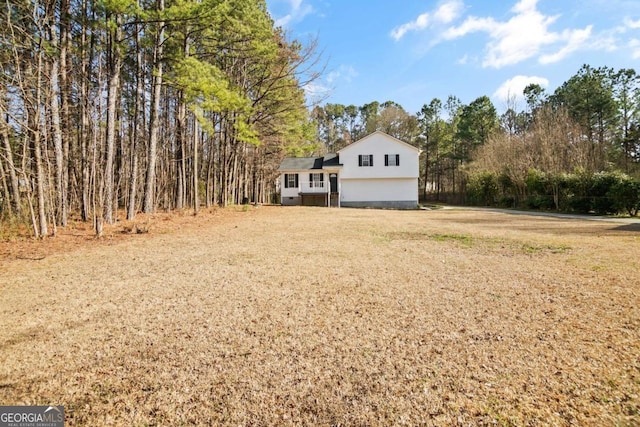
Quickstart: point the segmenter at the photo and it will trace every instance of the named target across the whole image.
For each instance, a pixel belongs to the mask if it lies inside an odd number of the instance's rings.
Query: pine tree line
[[[315,43],[305,45],[288,39],[281,29],[275,27],[263,0],[44,0],[4,2],[0,10],[0,116],[0,212],[4,221],[10,218],[29,221],[36,237],[55,234],[57,226],[65,226],[71,214],[77,214],[83,221],[93,221],[99,234],[103,223],[112,223],[122,216],[131,219],[139,212],[151,213],[158,209],[191,209],[218,204],[223,206],[249,200],[258,203],[270,200],[279,159],[286,152],[304,149],[312,134],[302,87],[317,77],[313,70],[316,64]]]

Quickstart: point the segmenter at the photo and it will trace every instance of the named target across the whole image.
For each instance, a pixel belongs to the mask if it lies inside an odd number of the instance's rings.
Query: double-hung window
[[[324,177],[324,173],[309,173],[310,188],[323,188]]]
[[[399,166],[399,154],[385,154],[385,166]]]
[[[284,185],[285,183],[285,188],[297,188],[298,186],[298,174],[285,174]]]
[[[360,167],[372,167],[373,165],[373,155],[369,154],[370,155],[359,155],[358,158],[358,162]]]

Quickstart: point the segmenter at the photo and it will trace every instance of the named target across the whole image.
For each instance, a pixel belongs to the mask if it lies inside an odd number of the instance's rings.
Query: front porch
[[[298,194],[300,198],[300,204],[303,206],[315,206],[340,207],[339,188],[339,184],[337,180],[337,174],[334,173],[329,175],[330,180],[326,181],[323,174],[321,178],[310,181],[298,181]]]
[[[318,181],[299,181],[298,190],[299,194],[326,194],[329,190],[328,185],[326,185],[324,180],[320,180]]]
[[[300,201],[301,206],[309,206],[332,207],[340,207],[339,193],[335,192],[328,192],[320,193],[316,192],[304,193],[299,193]]]
[[[287,205],[317,206],[326,207],[340,207],[340,183],[338,179],[338,170],[334,168],[330,170],[322,170],[319,172],[314,172],[290,171],[281,175],[281,205]]]

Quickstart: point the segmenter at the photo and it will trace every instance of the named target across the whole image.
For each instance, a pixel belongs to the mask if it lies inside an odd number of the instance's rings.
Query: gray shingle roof
[[[339,163],[339,158],[338,154],[332,153],[328,153],[330,154],[325,155],[323,159],[323,165],[324,167],[331,166],[341,166],[343,165]]]
[[[328,166],[341,166],[339,159],[337,154],[330,153],[322,157],[288,157],[283,160],[278,170],[281,171],[308,170],[321,169]]]

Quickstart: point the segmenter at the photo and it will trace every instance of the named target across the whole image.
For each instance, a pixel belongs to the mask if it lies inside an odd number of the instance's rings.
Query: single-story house
[[[412,209],[418,206],[419,149],[379,130],[338,151],[321,157],[285,158],[279,167],[280,177],[279,183],[282,205],[330,206],[395,208]]]

